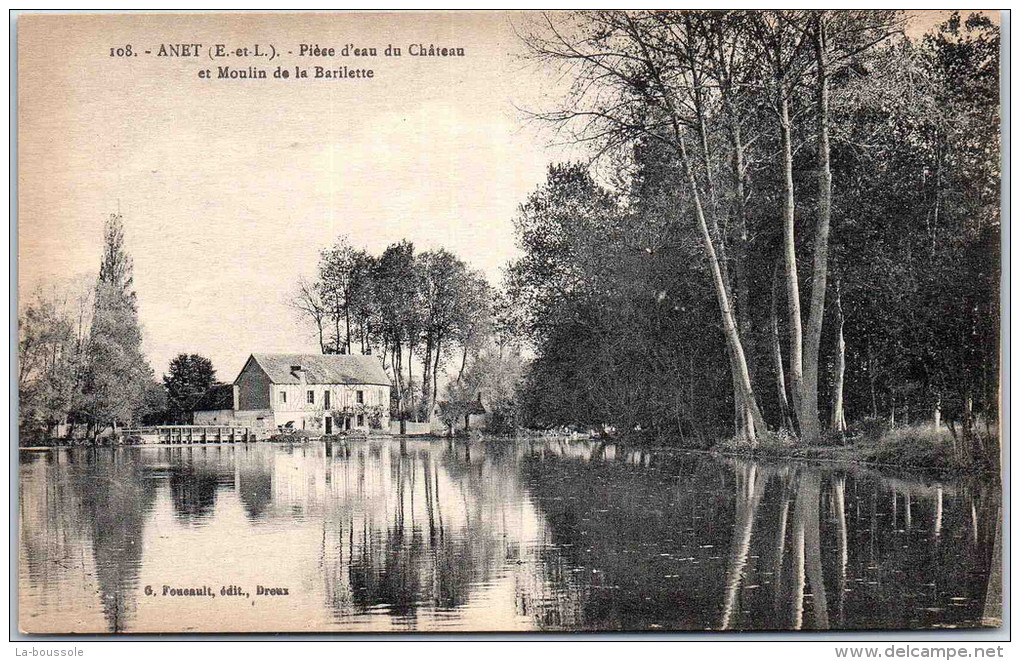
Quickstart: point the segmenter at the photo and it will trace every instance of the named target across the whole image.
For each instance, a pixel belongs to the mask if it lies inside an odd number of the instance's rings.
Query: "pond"
[[[792,462],[762,462],[590,441],[555,440],[423,441],[393,439],[342,444],[149,446],[20,453],[19,605],[20,629],[30,632],[184,632],[748,630],[974,627],[995,624],[1000,596],[989,580],[999,562],[1000,486],[975,480],[924,479]]]

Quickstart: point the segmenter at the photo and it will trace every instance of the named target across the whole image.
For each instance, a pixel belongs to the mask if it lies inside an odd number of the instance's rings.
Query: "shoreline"
[[[984,464],[975,464],[971,467],[959,466],[940,466],[906,463],[895,463],[870,460],[859,455],[865,450],[858,446],[795,446],[778,448],[770,447],[764,451],[747,448],[714,448],[705,452],[716,456],[738,458],[750,458],[758,460],[796,461],[809,463],[828,464],[888,470],[895,470],[930,476],[951,477],[979,477],[998,476],[994,468]]]
[[[873,444],[854,444],[842,446],[810,446],[796,445],[784,446],[768,445],[755,448],[726,446],[727,440],[709,448],[693,448],[652,442],[648,439],[620,437],[596,439],[566,435],[521,436],[482,436],[470,438],[429,435],[380,435],[376,436],[326,439],[322,438],[263,440],[244,442],[179,443],[175,444],[145,443],[122,444],[55,443],[48,445],[35,445],[19,446],[19,452],[41,452],[58,449],[99,449],[129,447],[180,447],[271,444],[276,445],[298,445],[311,442],[324,442],[343,443],[394,440],[490,442],[511,442],[545,440],[596,441],[644,447],[653,450],[699,454],[722,458],[739,458],[763,461],[791,461],[873,469],[902,471],[929,476],[950,477],[984,477],[996,475],[995,465],[977,464],[970,467],[925,465],[906,462],[887,462],[871,460],[862,455],[878,448]]]

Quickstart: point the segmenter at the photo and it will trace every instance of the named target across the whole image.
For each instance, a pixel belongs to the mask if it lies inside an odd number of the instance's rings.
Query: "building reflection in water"
[[[931,481],[883,476],[875,472],[726,459],[587,441],[543,440],[512,442],[375,440],[338,444],[154,447],[22,453],[20,552],[21,626],[29,631],[287,630],[643,630],[889,628],[980,625],[991,596],[986,595],[999,517],[998,486],[966,481]],[[163,586],[286,586],[286,601],[263,598],[177,599],[145,596],[144,585]]]

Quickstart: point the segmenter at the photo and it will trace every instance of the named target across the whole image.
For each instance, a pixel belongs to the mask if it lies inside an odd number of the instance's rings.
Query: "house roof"
[[[335,354],[328,355],[310,354],[271,354],[257,353],[252,355],[249,361],[254,360],[266,373],[274,384],[297,384],[301,381],[291,367],[300,365],[305,375],[305,382],[311,384],[346,384],[391,385],[390,380],[383,368],[380,360],[374,356]]]
[[[190,406],[190,410],[195,411],[216,411],[233,409],[233,384],[215,384],[200,397]]]

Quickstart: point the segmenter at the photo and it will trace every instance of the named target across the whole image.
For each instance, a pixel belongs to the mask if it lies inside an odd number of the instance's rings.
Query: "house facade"
[[[390,382],[378,357],[353,355],[277,354],[251,354],[233,384],[233,421],[254,427],[273,428],[283,427],[325,434],[356,430],[367,432],[389,430]]]

